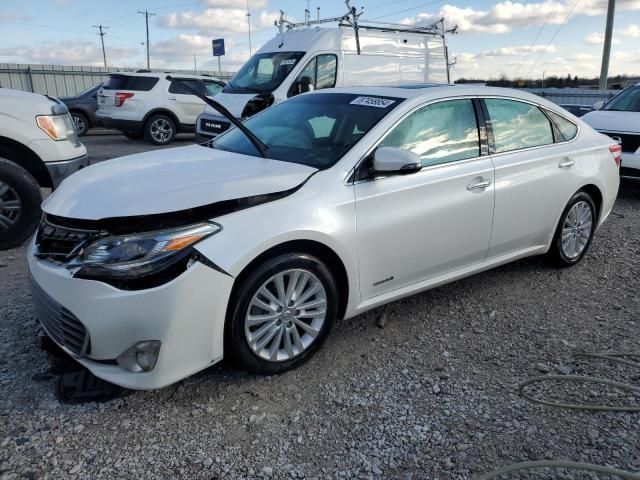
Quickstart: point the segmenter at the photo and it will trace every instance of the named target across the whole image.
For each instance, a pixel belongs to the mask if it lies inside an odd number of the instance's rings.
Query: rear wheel
[[[22,244],[35,230],[39,222],[41,214],[40,206],[42,199],[39,186],[36,181],[26,170],[6,159],[0,157],[0,250],[8,249]]]
[[[71,116],[74,122],[78,136],[85,136],[90,128],[90,124],[88,119],[86,115],[80,112],[71,112]]]
[[[549,254],[549,258],[558,266],[564,267],[576,264],[584,257],[591,243],[597,223],[597,209],[591,196],[585,192],[578,192],[571,199],[564,210],[557,227]]]
[[[310,255],[298,253],[287,253],[278,256],[262,264],[246,278],[231,300],[230,324],[227,329],[225,352],[236,359],[242,366],[251,372],[270,375],[280,373],[296,367],[312,356],[326,339],[336,319],[338,310],[338,295],[335,282],[330,271],[322,261]]]
[[[174,140],[176,133],[176,127],[172,119],[165,115],[161,114],[157,114],[150,117],[145,124],[145,138],[155,145],[166,145],[170,143]]]

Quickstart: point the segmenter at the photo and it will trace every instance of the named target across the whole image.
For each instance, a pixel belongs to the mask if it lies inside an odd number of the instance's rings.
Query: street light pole
[[[249,43],[250,57],[252,54],[251,35],[251,23],[250,19],[251,15],[249,8],[249,0],[247,0],[247,11],[246,15],[248,23],[248,37]]]
[[[608,0],[608,6],[603,51],[599,85],[600,90],[606,90],[607,86],[608,74],[611,49],[613,28],[615,8],[615,0]]]

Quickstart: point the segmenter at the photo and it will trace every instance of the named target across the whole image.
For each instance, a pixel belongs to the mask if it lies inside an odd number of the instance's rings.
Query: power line
[[[388,17],[403,13],[414,10],[441,3],[444,3],[445,0],[438,0],[432,1],[427,3],[404,9],[403,10],[395,11],[392,13],[379,16],[375,17],[369,18],[369,20],[374,20]],[[393,5],[393,3],[383,6],[386,7]],[[399,1],[394,3],[400,3]],[[374,8],[377,9],[379,8]]]
[[[526,74],[527,79],[531,73],[537,65],[540,60],[546,53],[548,48],[552,43],[560,32],[569,19],[578,4],[581,0],[575,0],[574,4],[560,25],[539,56],[533,65]]]
[[[156,14],[151,13],[150,14],[148,10],[143,11],[145,12],[139,11],[137,12],[145,16],[146,30],[146,40],[147,60],[147,69],[150,69],[150,56],[149,35],[149,16],[155,16]]]
[[[527,52],[519,64],[513,78],[517,78],[517,75],[527,59],[545,27],[550,19],[555,9],[555,5],[553,5],[551,10],[548,15],[545,21],[538,31],[537,34],[527,50]]]
[[[106,56],[104,42],[104,35],[107,33],[102,31],[109,28],[108,26],[98,25],[94,25],[91,27],[100,29],[99,30],[99,34],[101,39],[102,51],[103,55],[104,67],[107,68]]]

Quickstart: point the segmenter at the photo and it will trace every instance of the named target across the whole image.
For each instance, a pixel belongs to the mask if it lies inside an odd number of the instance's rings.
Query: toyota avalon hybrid
[[[527,256],[545,254],[559,266],[571,266],[582,260],[598,228],[610,213],[619,187],[620,146],[567,112],[537,96],[511,90],[469,86],[439,86],[420,88],[340,88],[308,93],[269,108],[205,144],[143,153],[94,165],[71,176],[43,203],[44,218],[28,252],[35,311],[46,333],[70,355],[101,379],[137,390],[163,387],[229,357],[251,372],[274,375],[302,364],[319,348],[338,319],[349,318],[380,305]]]

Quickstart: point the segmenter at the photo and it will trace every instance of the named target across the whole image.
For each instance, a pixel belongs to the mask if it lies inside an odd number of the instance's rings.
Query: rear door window
[[[489,114],[495,145],[495,153],[507,152],[521,149],[546,145],[554,143],[553,131],[550,121],[538,107],[534,105],[514,100],[489,98],[484,100]]]
[[[201,93],[204,93],[204,89],[201,82],[195,79],[176,79],[171,81],[168,91],[169,93],[178,94],[192,95],[192,92],[183,87],[183,83]]]
[[[150,91],[158,82],[158,77],[138,76],[121,75],[111,75],[108,80],[104,83],[103,88],[105,90],[119,90],[142,91]]]

